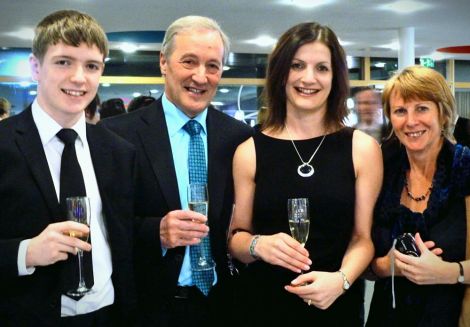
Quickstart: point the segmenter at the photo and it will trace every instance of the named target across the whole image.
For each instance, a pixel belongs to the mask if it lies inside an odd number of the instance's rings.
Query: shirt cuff
[[[31,240],[32,239],[28,239],[20,242],[18,253],[17,265],[18,267],[18,275],[20,276],[24,276],[33,274],[35,270],[35,267],[26,268],[26,255],[28,246]]]

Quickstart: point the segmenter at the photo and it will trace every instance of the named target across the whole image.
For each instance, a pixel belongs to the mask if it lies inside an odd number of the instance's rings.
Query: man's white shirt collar
[[[41,108],[36,98],[32,104],[32,111],[33,119],[38,129],[42,144],[44,145],[50,142],[63,127],[58,124],[52,117]],[[78,138],[82,143],[83,146],[86,142],[86,123],[84,111],[80,118],[75,125],[70,128],[75,130],[80,138]]]

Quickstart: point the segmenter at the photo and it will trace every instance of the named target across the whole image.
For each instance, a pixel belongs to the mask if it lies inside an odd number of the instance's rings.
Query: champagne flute
[[[208,197],[207,184],[201,183],[192,183],[188,185],[188,200],[189,210],[197,212],[202,214],[207,217],[208,211]],[[197,259],[191,262],[192,269],[198,271],[214,269],[215,263],[210,252],[209,246],[205,244],[210,241],[208,235],[207,237],[202,238],[200,243],[196,245],[191,245],[191,251],[196,251],[197,255]]]
[[[66,198],[67,210],[67,219],[73,221],[84,224],[90,227],[90,219],[91,213],[89,197],[83,196],[79,197],[70,197]],[[83,250],[77,248],[78,256],[79,280],[79,284],[77,288],[67,292],[67,295],[78,297],[88,293],[91,289],[86,286],[84,278],[83,255]],[[79,238],[84,241],[88,241],[89,234],[71,230],[69,232],[69,236]]]
[[[292,237],[304,246],[308,238],[309,234],[310,219],[309,216],[309,205],[308,198],[293,198],[288,200],[288,214],[289,226]]]
[[[308,238],[309,232],[310,221],[309,214],[309,203],[308,198],[293,198],[288,200],[288,216],[289,226],[292,237],[304,246]],[[300,286],[304,286],[310,283],[306,282],[299,285]]]

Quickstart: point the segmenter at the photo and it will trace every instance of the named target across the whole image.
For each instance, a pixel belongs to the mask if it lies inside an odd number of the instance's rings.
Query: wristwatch
[[[343,271],[339,270],[337,271],[341,274],[343,281],[343,290],[346,291],[350,288],[350,284],[347,278],[347,277]]]
[[[464,271],[463,266],[460,261],[456,263],[459,265],[459,275],[457,281],[460,283],[464,283],[465,281]]]

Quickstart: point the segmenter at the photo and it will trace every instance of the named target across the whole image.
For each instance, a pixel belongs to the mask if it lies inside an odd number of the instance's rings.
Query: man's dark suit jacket
[[[462,117],[458,117],[454,131],[454,136],[458,144],[461,144],[470,147],[470,119],[469,119]]]
[[[21,113],[0,123],[0,322],[0,326],[59,326],[61,303],[60,273],[63,266],[63,261],[45,267],[37,267],[33,275],[18,277],[17,256],[20,241],[37,236],[50,224],[62,220],[57,197],[41,140],[29,107]],[[87,125],[87,138],[103,206],[104,220],[111,250],[113,270],[112,279],[115,291],[115,308],[122,316],[123,322],[130,318],[131,312],[135,305],[135,293],[132,264],[132,234],[134,173],[136,156],[134,147],[101,126]]]
[[[136,215],[140,217],[137,224],[135,240],[136,278],[138,289],[139,307],[148,319],[169,302],[170,298],[174,296],[185,252],[185,246],[167,250],[166,256],[162,256],[160,237],[160,220],[170,211],[181,208],[176,175],[168,132],[161,98],[147,107],[125,115],[110,118],[102,121],[103,124],[135,145],[138,153],[138,175],[136,189]],[[252,135],[252,128],[209,106],[207,117],[208,151],[208,166],[209,222],[212,252],[216,263],[218,282],[209,294],[209,298],[219,297],[215,294],[223,294],[223,287],[228,278],[226,237],[232,210],[233,196],[232,161],[234,152],[239,144]],[[230,294],[224,294],[220,301],[229,300]]]

